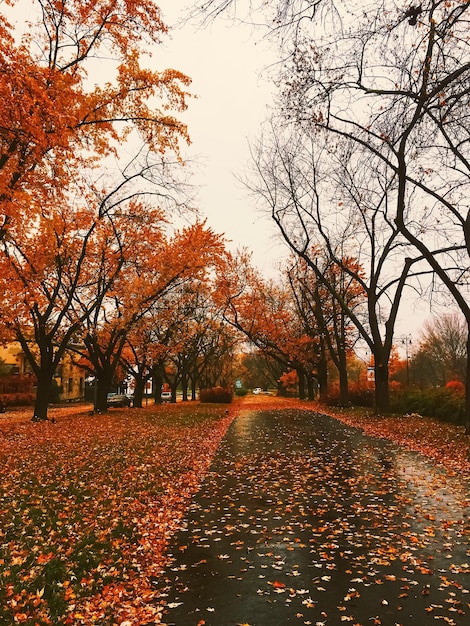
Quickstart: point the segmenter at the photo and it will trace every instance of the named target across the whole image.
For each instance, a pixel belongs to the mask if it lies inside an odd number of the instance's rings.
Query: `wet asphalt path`
[[[174,559],[165,574],[167,581],[164,624],[179,626],[281,626],[290,624],[326,626],[382,624],[388,626],[465,625],[470,624],[470,489],[468,481],[450,475],[421,456],[382,440],[367,437],[329,417],[306,411],[285,410],[281,411],[246,411],[234,420],[191,507],[183,530],[176,535],[170,551]]]

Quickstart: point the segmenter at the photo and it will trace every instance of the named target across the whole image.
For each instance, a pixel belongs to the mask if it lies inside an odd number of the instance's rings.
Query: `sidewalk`
[[[469,484],[455,477],[449,478],[423,457],[382,440],[367,437],[329,417],[302,410],[287,409],[266,411],[244,411],[235,419],[190,510],[185,528],[175,538],[171,551],[174,560],[166,572],[164,624],[174,626],[281,626],[289,624],[339,625],[345,623],[364,626],[375,624],[413,626],[468,623],[469,615]]]

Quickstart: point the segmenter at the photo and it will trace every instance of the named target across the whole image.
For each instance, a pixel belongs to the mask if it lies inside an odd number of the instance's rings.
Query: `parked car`
[[[132,402],[130,398],[123,394],[108,394],[107,401],[107,407],[130,407]]]
[[[170,391],[162,391],[161,394],[161,401],[164,402],[171,402],[172,400],[172,395]]]
[[[261,388],[257,387],[258,388],[253,389],[253,394],[257,395],[261,394],[262,391]]]

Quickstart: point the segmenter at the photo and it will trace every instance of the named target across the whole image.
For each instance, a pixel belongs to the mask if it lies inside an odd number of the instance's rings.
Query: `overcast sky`
[[[267,118],[273,91],[267,79],[262,77],[262,72],[275,58],[267,43],[260,42],[261,32],[253,32],[252,28],[221,18],[208,27],[198,29],[196,24],[185,24],[184,28],[172,30],[170,38],[166,38],[163,46],[154,57],[157,68],[170,67],[180,70],[192,78],[192,90],[199,99],[190,101],[189,111],[181,118],[187,123],[192,141],[190,155],[199,159],[201,167],[194,181],[200,187],[199,206],[212,228],[219,233],[224,233],[232,242],[231,249],[245,245],[253,251],[253,263],[265,273],[274,275],[273,266],[286,255],[286,249],[280,243],[273,224],[257,210],[254,200],[236,177],[246,171],[250,161],[248,139],[254,140],[259,134],[261,123]],[[159,5],[168,26],[176,23],[183,14],[189,0],[160,0]]]
[[[199,206],[216,232],[223,233],[233,241],[232,248],[246,246],[253,251],[253,262],[267,277],[277,275],[276,269],[287,256],[287,250],[280,242],[273,223],[259,211],[254,200],[236,179],[236,174],[243,174],[250,162],[248,140],[254,140],[259,134],[261,124],[269,115],[269,106],[272,101],[273,90],[263,70],[275,61],[275,54],[266,41],[262,43],[262,32],[253,32],[250,27],[219,18],[208,27],[197,29],[196,25],[186,24],[183,29],[172,30],[171,35],[159,52],[163,56],[156,60],[157,67],[170,66],[182,71],[193,79],[192,89],[198,96],[198,100],[192,101],[189,110],[183,119],[188,125],[192,141],[191,154],[199,157],[203,166],[195,181],[200,187]],[[425,319],[430,316],[428,301],[416,301],[416,294],[406,294],[400,313],[396,330],[397,338],[411,332],[415,341]],[[160,0],[159,4],[168,25],[176,23],[184,13],[189,0]]]

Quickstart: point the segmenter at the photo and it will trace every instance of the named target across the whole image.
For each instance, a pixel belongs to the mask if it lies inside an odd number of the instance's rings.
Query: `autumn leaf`
[[[283,583],[279,581],[274,581],[272,584],[273,587],[278,589],[282,589],[286,587],[287,586]]]

